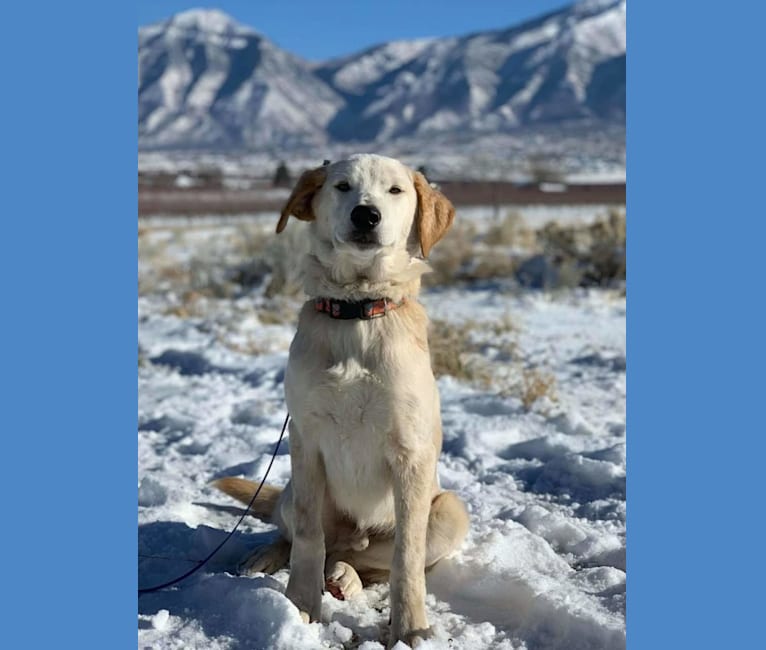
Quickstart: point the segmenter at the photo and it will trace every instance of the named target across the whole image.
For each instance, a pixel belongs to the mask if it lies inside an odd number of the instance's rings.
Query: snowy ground
[[[451,143],[430,137],[415,143],[409,136],[401,147],[393,143],[386,147],[375,147],[377,152],[400,159],[415,168],[425,165],[431,174],[442,180],[502,180],[525,182],[532,181],[530,153],[546,152],[546,159],[557,162],[555,168],[566,181],[573,183],[625,183],[625,143],[624,127],[615,126],[611,135],[596,142],[581,138],[568,139],[559,134],[541,140],[532,135],[512,136],[500,134],[473,138],[471,145]],[[148,173],[166,172],[176,174],[183,170],[215,169],[221,172],[227,184],[236,189],[236,180],[227,183],[226,179],[249,178],[272,178],[278,164],[285,161],[291,170],[308,169],[319,164],[314,151],[309,155],[280,151],[279,157],[269,153],[227,154],[173,151],[140,151],[138,162],[140,171]],[[328,145],[322,154],[326,159],[337,160],[357,151],[368,151],[367,145],[349,147]]]
[[[474,370],[439,377],[443,408],[444,448],[439,470],[443,487],[458,492],[469,508],[472,529],[462,549],[429,573],[427,607],[436,637],[424,647],[473,650],[483,648],[569,649],[622,648],[625,642],[625,298],[618,291],[573,289],[549,293],[519,291],[511,281],[487,281],[463,286],[441,286],[427,290],[421,298],[442,332],[458,331],[467,343],[458,367]],[[232,244],[242,232],[237,224],[207,220],[198,228],[172,226],[170,220],[142,224],[139,247],[139,586],[146,587],[179,575],[211,550],[233,526],[240,511],[231,500],[207,486],[211,479],[235,474],[257,480],[264,472],[283,420],[282,377],[300,298],[269,291],[269,275],[246,290],[229,291],[203,261],[235,259]],[[380,649],[388,618],[387,585],[368,588],[360,599],[341,603],[325,594],[323,623],[304,625],[283,593],[288,571],[252,578],[235,576],[234,566],[249,549],[274,537],[272,527],[250,518],[208,566],[175,588],[139,597],[138,639],[140,648],[347,648]],[[289,478],[288,440],[283,442],[268,482],[281,485]]]

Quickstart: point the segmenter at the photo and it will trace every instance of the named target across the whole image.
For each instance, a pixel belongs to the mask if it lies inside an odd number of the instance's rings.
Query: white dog
[[[270,515],[285,539],[259,550],[243,564],[248,571],[274,572],[289,560],[291,571],[286,593],[307,620],[319,620],[324,588],[339,598],[348,598],[361,591],[363,583],[390,579],[391,630],[389,647],[401,640],[411,645],[428,636],[429,627],[425,611],[425,570],[459,546],[468,530],[468,518],[462,502],[452,493],[440,491],[436,469],[442,442],[439,398],[430,363],[425,312],[417,300],[421,275],[429,269],[423,259],[451,225],[455,214],[452,204],[421,175],[391,158],[364,154],[306,172],[299,180],[280,217],[276,232],[283,231],[291,215],[308,222],[310,248],[305,267],[305,290],[311,298],[302,309],[285,376],[286,401],[292,419],[289,428],[292,477],[284,491],[265,487],[252,509],[256,515]],[[219,488],[248,504],[254,492],[254,483],[229,477],[216,482]]]

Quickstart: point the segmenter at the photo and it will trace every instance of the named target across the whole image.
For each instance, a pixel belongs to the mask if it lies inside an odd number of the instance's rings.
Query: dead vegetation
[[[591,223],[573,223],[561,224],[553,221],[536,230],[528,226],[517,212],[511,211],[501,220],[481,230],[473,223],[462,224],[458,222],[434,250],[430,262],[433,272],[424,278],[424,285],[429,287],[494,279],[513,278],[522,288],[551,289],[591,286],[619,288],[624,284],[626,274],[625,209],[611,209],[608,213],[600,216]]]
[[[555,390],[555,377],[550,373],[544,372],[536,368],[524,368],[521,373],[520,392],[520,398],[525,409],[529,410],[539,399],[546,398],[553,402],[557,401]]]
[[[549,372],[526,364],[516,342],[517,328],[508,317],[491,323],[480,323],[474,320],[455,322],[443,320],[432,320],[429,329],[429,343],[432,367],[436,377],[447,375],[485,390],[495,390],[501,397],[518,399],[525,410],[529,410],[540,400],[557,401],[555,377]]]
[[[477,236],[476,227],[470,222],[461,222],[456,220],[453,226],[433,250],[429,259],[429,263],[432,272],[423,277],[424,286],[437,286],[448,285],[465,277],[474,258]]]
[[[563,178],[563,174],[554,161],[548,158],[541,156],[530,156],[528,168],[529,175],[535,183],[556,182],[562,182]]]
[[[433,271],[422,279],[425,287],[431,287],[498,279],[513,279],[521,288],[552,289],[585,286],[621,288],[626,280],[625,209],[613,209],[590,223],[549,223],[538,229],[530,228],[518,212],[510,211],[502,219],[485,223],[457,219],[454,226],[434,250],[429,261]],[[274,236],[270,224],[245,222],[222,230],[223,234],[209,238],[194,236],[195,228],[169,228],[159,233],[142,223],[139,229],[139,294],[171,290],[185,297],[183,302],[193,302],[198,295],[213,298],[235,298],[258,289],[270,298],[282,295],[297,297],[301,295],[300,256],[306,244],[303,224],[296,223],[279,237]],[[151,268],[151,272],[142,273],[141,268]]]
[[[549,223],[538,232],[537,239],[543,253],[555,267],[562,269],[560,286],[612,286],[616,283],[623,282],[626,277],[626,222],[624,210],[612,209],[605,218],[600,219],[589,225],[573,225],[563,227],[555,223]]]
[[[496,247],[502,246],[509,247],[522,251],[527,251],[534,250],[536,243],[536,231],[528,226],[521,215],[516,211],[509,211],[500,223],[490,227],[483,239],[484,243],[489,246]]]
[[[436,377],[448,375],[464,381],[486,387],[490,384],[492,376],[491,370],[485,359],[477,354],[481,347],[470,335],[477,330],[477,325],[475,321],[467,321],[460,323],[453,323],[442,320],[431,320],[429,330],[429,346],[431,357],[432,368]]]

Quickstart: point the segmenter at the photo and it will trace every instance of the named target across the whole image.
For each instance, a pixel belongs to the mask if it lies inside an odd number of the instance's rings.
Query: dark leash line
[[[289,417],[289,412],[286,417],[278,440],[275,446],[272,456],[265,473],[249,504],[233,528],[214,550],[207,555],[203,560],[196,561],[192,560],[183,560],[197,563],[195,566],[181,575],[171,580],[151,587],[138,589],[138,595],[156,592],[176,584],[189,577],[207,564],[228,541],[233,535],[249,512],[262,488],[271,469],[288,425]]]

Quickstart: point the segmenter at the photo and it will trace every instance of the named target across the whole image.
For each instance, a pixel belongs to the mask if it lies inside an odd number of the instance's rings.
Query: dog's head
[[[315,234],[323,241],[332,246],[335,252],[363,258],[372,257],[382,252],[408,249],[414,255],[418,249],[426,258],[433,245],[442,238],[454,219],[455,211],[448,199],[430,185],[423,175],[390,158],[371,154],[359,154],[338,162],[307,171],[302,175],[282,211],[277,227],[277,234],[284,229],[290,216],[313,223]]]

